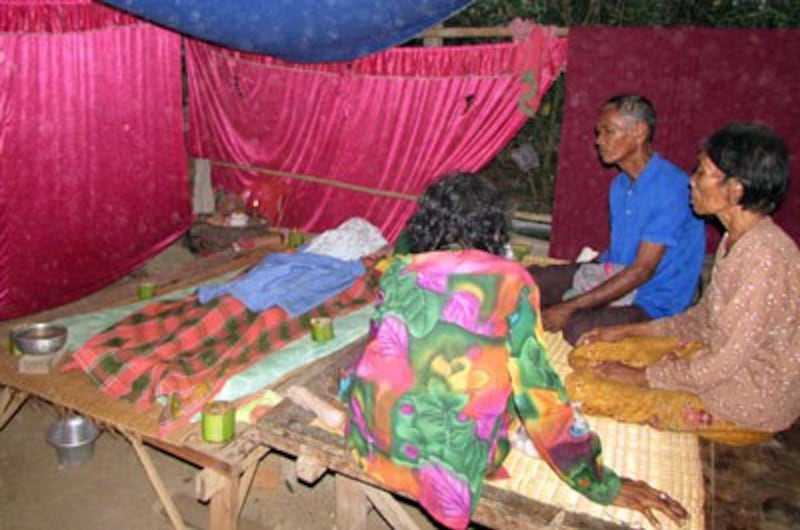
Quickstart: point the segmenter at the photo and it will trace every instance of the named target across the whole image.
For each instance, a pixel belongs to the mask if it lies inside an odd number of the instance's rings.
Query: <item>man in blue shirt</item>
[[[689,179],[686,173],[654,152],[652,145],[656,119],[652,104],[643,96],[626,94],[613,97],[602,106],[596,129],[596,145],[603,164],[616,166],[621,172],[612,183],[609,194],[611,234],[609,248],[597,259],[604,266],[592,265],[602,272],[593,286],[575,286],[580,264],[529,268],[541,289],[544,327],[550,331],[563,331],[566,339],[573,345],[584,332],[599,326],[643,321],[680,313],[688,307],[697,288],[705,251],[704,223],[692,213],[689,200]],[[563,299],[568,290],[572,291],[571,298]]]

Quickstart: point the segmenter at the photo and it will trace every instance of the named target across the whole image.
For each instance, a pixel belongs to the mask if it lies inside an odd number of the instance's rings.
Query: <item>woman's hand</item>
[[[569,303],[560,303],[543,310],[542,315],[544,329],[550,332],[554,332],[561,331],[566,325],[575,310]]]
[[[599,327],[584,333],[577,341],[576,346],[580,346],[596,342],[617,342],[631,335],[626,325],[613,326]]]
[[[682,505],[665,493],[653,488],[643,481],[635,481],[626,478],[622,478],[621,490],[612,505],[631,509],[641,512],[655,528],[662,528],[653,510],[661,511],[677,524],[681,524],[688,514]]]
[[[646,388],[649,386],[646,375],[645,369],[630,367],[618,362],[604,362],[597,366],[593,370],[598,377],[622,383],[630,384]]]

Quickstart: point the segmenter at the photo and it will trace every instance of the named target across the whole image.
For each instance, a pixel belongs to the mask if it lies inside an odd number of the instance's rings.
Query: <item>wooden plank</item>
[[[411,201],[415,201],[419,198],[415,195],[388,190],[383,190],[323,177],[312,175],[295,173],[273,169],[250,165],[236,164],[219,160],[210,160],[212,164],[219,167],[249,171],[267,175],[296,180],[304,181],[366,194],[374,196],[380,196]]]
[[[419,526],[413,520],[392,495],[382,490],[363,484],[360,486],[372,504],[388,523],[393,530],[419,530]]]
[[[308,454],[312,454],[326,464],[329,469],[337,473],[337,478],[343,475],[367,484],[384,489],[384,486],[362,472],[347,449],[342,438],[323,431],[300,433],[295,424],[294,428],[283,430],[276,427],[270,432],[262,431],[264,442],[277,450],[292,455],[296,453],[298,448]],[[548,522],[558,515],[559,509],[491,486],[488,482],[484,488],[484,492],[472,520],[489,528],[515,528],[535,530],[550,527]],[[568,514],[562,528],[577,528],[618,529],[619,526],[580,514]],[[334,438],[323,441],[327,437]]]
[[[421,33],[419,36],[424,39],[443,39],[466,38],[512,38],[511,30],[506,26],[480,27],[458,27],[454,26],[446,27],[439,25],[431,28]]]
[[[71,410],[91,419],[99,424],[120,432],[128,439],[137,455],[174,528],[183,529],[185,525],[146,450],[145,443],[208,470],[220,484],[210,487],[210,527],[227,530],[235,528],[258,462],[269,450],[261,444],[255,430],[246,431],[234,442],[223,448],[184,444],[185,432],[177,432],[164,439],[158,432],[159,407],[155,406],[142,410],[125,401],[103,395],[81,372],[55,372],[45,376],[19,373],[16,369],[16,358],[7,353],[8,341],[0,342],[0,383],[3,389],[0,399],[5,406],[0,408],[0,417],[7,421],[28,395],[37,397],[58,409]],[[240,252],[226,251],[198,260],[182,268],[154,277],[162,293],[190,286],[225,273],[243,269],[255,263],[269,252],[282,249],[267,244]],[[136,300],[136,280],[128,280],[84,300],[28,317],[23,321],[46,320],[127,304]],[[5,333],[19,322],[7,321],[0,325],[0,333]]]
[[[162,481],[158,472],[140,438],[135,434],[121,431],[131,444],[145,470],[147,476],[163,506],[171,523],[176,530],[187,530],[185,526],[179,512]]]
[[[195,476],[195,492],[198,499],[204,502],[212,501],[214,496],[219,494],[228,495],[225,490],[229,485],[228,477],[234,477],[238,479],[237,502],[235,507],[236,513],[241,513],[261,459],[269,452],[269,448],[260,445],[252,449],[249,454],[243,457],[232,466],[228,474],[224,474],[214,469],[208,468],[202,470]]]
[[[327,467],[313,456],[301,454],[298,457],[295,465],[297,478],[308,485],[312,485],[317,482],[322,475],[326,472]]]
[[[222,486],[211,498],[209,505],[210,509],[209,518],[209,522],[210,530],[236,530],[238,526],[239,512],[239,492],[240,478],[237,476],[230,476],[220,475]]]
[[[445,39],[468,38],[512,38],[512,32],[508,26],[476,27],[436,26],[421,33],[419,37],[425,39]],[[556,28],[555,33],[557,37],[564,37],[568,36],[569,32],[568,28]]]
[[[29,394],[6,386],[2,389],[2,393],[0,393],[0,430],[4,428],[6,425],[28,398]]]
[[[240,424],[236,426],[239,430],[233,440],[224,444],[215,444],[204,442],[198,428],[191,430],[176,444],[171,444],[163,440],[154,440],[154,443],[166,446],[173,446],[175,451],[183,451],[193,463],[202,464],[202,467],[211,467],[221,472],[229,475],[240,474],[253,464],[257,462],[270,450],[262,445],[257,429],[249,426],[244,427]]]
[[[336,479],[341,475],[381,489],[385,487],[361,471],[350,453],[343,437],[319,428],[312,424],[313,414],[295,405],[288,400],[284,401],[259,421],[258,426],[262,442],[276,450],[294,456],[302,454],[317,460],[338,474]],[[561,509],[508,491],[495,488],[487,481],[480,501],[472,520],[490,528],[508,528],[535,529],[552,528],[549,523],[558,517],[563,517],[563,528],[619,529],[620,525],[601,520],[588,515],[572,512],[563,513]],[[315,363],[278,385],[275,390],[281,394],[294,385],[304,386],[323,399],[336,400],[340,370],[350,364],[363,348],[363,343],[357,343]]]
[[[339,401],[329,401],[321,398],[304,386],[292,385],[287,389],[286,396],[295,404],[305,409],[314,414],[326,427],[336,430],[343,430],[346,420],[346,414],[342,407],[336,405]]]
[[[219,455],[207,452],[196,448],[179,445],[157,437],[143,437],[143,441],[148,444],[200,467],[213,469],[224,474],[229,474],[233,472],[235,463],[220,459]]]
[[[204,468],[208,467],[230,475],[240,455],[214,455],[209,447],[188,446],[181,441],[182,433],[175,433],[163,438],[158,431],[159,407],[155,406],[142,410],[125,401],[106,396],[81,372],[56,372],[46,376],[18,373],[16,365],[17,357],[7,354],[9,341],[0,341],[0,385],[37,397],[59,408],[75,411],[113,429],[136,433],[143,442]],[[253,249],[241,252],[225,251],[197,260],[178,269],[153,277],[162,288],[162,292],[179,289],[228,272],[243,269],[257,262],[267,253],[285,248],[268,245],[263,245]],[[81,311],[92,311],[135,301],[135,281],[106,289],[97,296],[92,296],[90,302],[79,306]],[[78,305],[70,304],[23,319],[27,320],[48,320],[78,313]],[[15,321],[6,321],[0,325],[0,330],[7,330],[16,325]],[[258,439],[248,441],[253,447],[261,445]]]
[[[147,280],[156,283],[158,295],[188,287],[226,273],[243,269],[257,262],[268,253],[284,249],[282,245],[266,244],[258,247],[237,252],[232,249],[220,252],[207,257],[198,259],[179,268],[156,275],[148,276]],[[0,323],[0,334],[7,335],[11,328],[22,323],[38,321],[48,321],[63,317],[126,305],[138,301],[137,286],[140,280],[128,277],[84,299],[35,314]],[[2,350],[8,349],[6,344]]]
[[[195,477],[194,481],[196,498],[202,502],[209,502],[211,498],[224,488],[224,477],[218,472],[212,469],[202,469]]]
[[[114,399],[101,393],[81,371],[58,372],[47,375],[20,374],[16,368],[16,357],[0,353],[0,385],[4,385],[39,398],[56,406],[71,410],[118,429],[123,429],[154,438],[158,436],[158,411],[157,406],[147,410],[138,409],[126,401]]]
[[[423,37],[423,47],[436,47],[444,45],[444,39],[440,34],[436,32],[444,28],[444,24],[439,24],[432,27]]]
[[[238,514],[241,514],[243,508],[252,485],[258,468],[260,459],[259,459],[247,467],[241,477],[238,489],[238,500],[236,510]],[[268,450],[261,454],[261,458],[267,454]]]

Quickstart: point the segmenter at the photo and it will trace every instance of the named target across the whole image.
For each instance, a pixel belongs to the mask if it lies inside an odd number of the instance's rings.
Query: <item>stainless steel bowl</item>
[[[66,326],[47,323],[36,323],[19,327],[12,331],[12,336],[17,349],[23,354],[36,355],[41,355],[54,353],[62,349],[66,343],[68,334]]]
[[[81,416],[73,416],[53,422],[47,429],[45,438],[48,443],[56,449],[57,456],[59,465],[68,467],[80,465],[90,460],[93,454],[94,443],[100,432],[98,427],[90,420]]]

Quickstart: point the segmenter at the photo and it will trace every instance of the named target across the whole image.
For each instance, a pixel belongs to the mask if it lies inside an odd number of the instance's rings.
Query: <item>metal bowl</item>
[[[63,348],[66,343],[68,333],[66,326],[47,323],[36,323],[17,328],[12,331],[12,336],[17,349],[23,354],[36,355],[43,355],[57,352]]]
[[[91,460],[93,453],[94,443],[100,432],[98,427],[90,420],[81,416],[73,416],[53,422],[47,429],[45,438],[48,443],[56,449],[59,466],[76,466]]]

